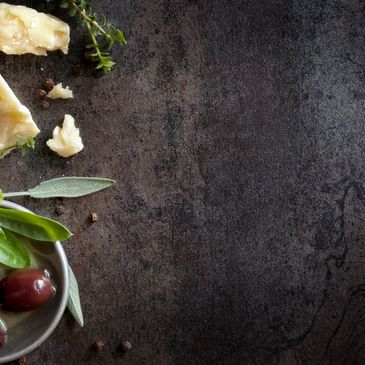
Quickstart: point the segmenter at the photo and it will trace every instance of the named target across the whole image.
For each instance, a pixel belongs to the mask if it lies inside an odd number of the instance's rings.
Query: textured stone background
[[[67,313],[52,337],[29,357],[29,364],[56,365],[100,364],[177,365],[275,365],[340,365],[365,364],[365,118],[365,2],[358,0],[266,0],[258,1],[152,0],[121,1],[101,0],[93,3],[126,30],[129,46],[122,51],[116,49],[117,69],[100,79],[85,67],[83,76],[74,76],[74,65],[80,62],[82,31],[72,21],[73,37],[70,56],[54,54],[45,59],[31,56],[2,58],[0,71],[24,103],[29,105],[42,131],[36,151],[21,159],[15,152],[1,163],[0,186],[6,190],[25,189],[44,179],[65,175],[96,175],[117,178],[118,187],[91,197],[64,202],[68,212],[60,218],[76,235],[64,245],[79,280],[86,319],[85,329],[78,328]],[[66,111],[75,115],[87,148],[69,161],[58,158],[47,150],[45,142]],[[74,88],[76,98],[72,101],[55,101],[47,111],[39,110],[32,94],[47,75]],[[16,200],[33,210],[54,217],[55,201]],[[124,358],[116,350],[119,338],[130,339],[135,348]],[[105,351],[96,356],[89,348],[98,336],[108,342]],[[41,1],[20,2],[61,15],[59,11]],[[100,214],[100,223],[88,225],[87,216],[92,210]]]

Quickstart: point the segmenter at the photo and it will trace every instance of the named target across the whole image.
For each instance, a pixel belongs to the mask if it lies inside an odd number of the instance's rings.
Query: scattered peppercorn
[[[121,348],[123,352],[128,352],[132,349],[132,345],[129,341],[125,340],[126,341],[122,341],[121,344]]]
[[[97,222],[98,220],[99,219],[97,214],[95,213],[91,213],[89,216],[89,220],[93,223]]]
[[[100,340],[102,339],[97,339],[94,343],[94,349],[99,352],[100,351],[102,351],[104,349],[105,345],[104,341]]]
[[[42,89],[38,89],[35,93],[35,96],[38,98],[42,98],[46,97],[47,93],[46,91]]]
[[[54,80],[50,78],[48,78],[44,80],[43,85],[43,89],[48,92],[52,90],[54,88],[55,84]]]
[[[28,357],[25,356],[21,357],[18,361],[18,365],[25,365],[27,362],[27,358]]]
[[[39,104],[40,108],[44,109],[48,109],[50,104],[49,103],[47,100],[43,99],[44,100],[41,100]]]
[[[66,208],[62,205],[57,205],[55,209],[56,214],[58,215],[62,215],[66,213]]]

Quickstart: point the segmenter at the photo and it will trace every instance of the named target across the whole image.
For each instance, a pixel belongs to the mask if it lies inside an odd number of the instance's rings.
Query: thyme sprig
[[[126,45],[126,40],[123,31],[119,29],[106,20],[105,15],[102,15],[101,20],[92,9],[91,4],[89,0],[61,0],[60,7],[68,11],[68,15],[73,16],[78,15],[82,21],[82,25],[86,27],[91,42],[85,46],[88,50],[88,55],[92,61],[96,63],[96,69],[100,69],[106,72],[110,72],[115,64],[115,62],[110,52],[115,43],[122,45]]]

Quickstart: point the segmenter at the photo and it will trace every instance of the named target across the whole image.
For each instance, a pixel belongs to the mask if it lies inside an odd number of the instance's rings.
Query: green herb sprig
[[[67,11],[70,16],[78,15],[81,19],[82,25],[86,27],[91,42],[85,46],[88,50],[88,55],[92,61],[96,63],[96,69],[100,69],[106,72],[110,72],[115,64],[115,62],[110,52],[115,43],[122,45],[126,45],[126,40],[123,31],[119,29],[109,22],[103,14],[100,19],[92,9],[90,1],[86,0],[61,0],[59,6]]]

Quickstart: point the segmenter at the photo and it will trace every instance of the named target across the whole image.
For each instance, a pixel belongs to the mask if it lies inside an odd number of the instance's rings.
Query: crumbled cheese
[[[0,152],[4,152],[3,156],[11,151],[11,147],[16,145],[20,137],[26,141],[31,137],[35,137],[40,131],[34,122],[28,108],[21,104],[19,100],[9,86],[3,77],[0,74]]]
[[[84,147],[80,136],[79,129],[75,127],[75,123],[74,118],[70,115],[66,114],[64,118],[63,124],[62,128],[56,127],[53,132],[53,138],[47,141],[47,144],[50,149],[58,154],[63,157],[69,157],[81,151]]]
[[[70,38],[70,29],[68,24],[53,16],[38,12],[31,8],[19,5],[13,5],[5,3],[0,3],[0,50],[7,54],[21,54],[32,53],[36,55],[47,55],[47,51],[52,51],[60,49],[64,54],[68,54],[68,49]]]
[[[48,92],[47,97],[53,99],[57,99],[61,98],[62,99],[66,99],[73,98],[73,94],[72,89],[71,91],[67,85],[66,88],[63,88],[62,83],[58,83],[60,84],[55,85],[52,90]]]

